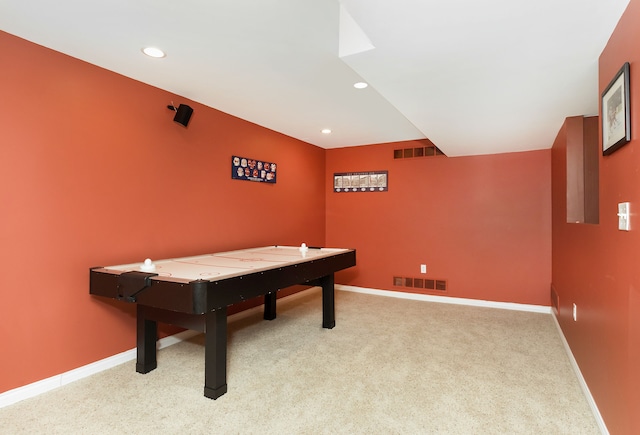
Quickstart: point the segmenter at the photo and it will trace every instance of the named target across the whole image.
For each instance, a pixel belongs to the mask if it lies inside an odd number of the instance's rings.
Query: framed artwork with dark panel
[[[602,139],[603,155],[609,155],[631,140],[630,109],[630,95],[629,91],[630,83],[630,65],[627,61],[620,69],[603,92],[601,101],[602,109]]]

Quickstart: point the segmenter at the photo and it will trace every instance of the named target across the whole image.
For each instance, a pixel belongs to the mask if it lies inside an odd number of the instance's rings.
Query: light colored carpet
[[[329,330],[321,328],[321,293],[317,287],[278,302],[278,319],[264,322],[260,308],[229,320],[228,393],[215,401],[203,397],[204,352],[202,335],[158,351],[158,369],[145,375],[136,373],[133,361],[0,410],[0,432],[10,434],[337,434],[596,434],[600,432],[568,359],[551,315],[415,301],[343,291],[336,291],[336,328]]]

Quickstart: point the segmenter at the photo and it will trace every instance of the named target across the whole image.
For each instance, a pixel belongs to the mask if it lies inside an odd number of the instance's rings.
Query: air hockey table
[[[136,372],[147,373],[157,368],[156,347],[158,321],[205,333],[205,375],[204,396],[215,400],[227,392],[226,369],[227,347],[227,306],[264,295],[264,320],[276,319],[276,294],[278,290],[298,284],[322,287],[322,327],[332,329],[335,324],[334,273],[356,265],[356,253],[354,249],[329,248],[307,248],[304,244],[300,247],[284,246],[271,246],[180,258],[112,266],[90,268],[90,294],[137,304],[137,355]]]

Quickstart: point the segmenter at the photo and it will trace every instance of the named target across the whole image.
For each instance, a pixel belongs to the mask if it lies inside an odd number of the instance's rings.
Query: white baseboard
[[[396,291],[379,290],[335,284],[335,289],[340,290],[349,291],[384,296],[415,300],[454,304],[496,308],[542,313],[550,313],[554,321],[566,352],[568,356],[574,372],[578,378],[579,384],[596,420],[600,430],[603,435],[608,435],[609,432],[592,395],[582,374],[560,326],[556,316],[551,307],[533,305],[497,302],[429,295],[418,294]]]
[[[136,359],[136,349],[134,348],[67,372],[26,385],[0,394],[0,409],[18,402],[41,394],[108,369],[112,368],[126,362]],[[195,331],[187,330],[158,340],[158,350],[187,339],[200,333]]]
[[[604,435],[608,435],[609,432],[595,401],[583,376],[567,341],[564,335],[556,316],[555,312],[552,311],[552,315],[564,347],[574,371],[578,379],[581,388],[596,420],[602,434]]]
[[[136,349],[134,348],[123,352],[86,365],[73,370],[20,387],[5,392],[0,394],[0,408],[8,406],[21,401],[47,392],[89,376],[114,367],[126,362],[136,359]],[[162,349],[200,334],[200,332],[190,330],[186,330],[179,333],[158,340],[157,348]],[[257,310],[263,311],[263,306],[261,305],[234,314],[229,316],[229,319],[238,320],[243,318],[252,314]],[[285,297],[292,298],[300,297],[302,292],[299,292]]]
[[[0,408],[4,407],[49,391],[132,360],[136,359],[136,349],[134,348],[73,370],[17,388],[0,394]],[[507,309],[543,313],[553,313],[550,307],[522,304],[498,302],[409,293],[403,292],[363,288],[336,284],[336,290],[356,292],[382,296],[434,302]],[[555,322],[581,386],[604,434],[608,434],[603,420],[580,371],[554,315]],[[199,334],[199,332],[189,330],[158,340],[158,348],[162,349]],[[262,309],[262,307],[255,307],[230,316],[237,319]],[[286,297],[295,298],[300,296],[300,292]]]
[[[350,291],[375,295],[423,301],[463,305],[523,311],[542,313],[551,313],[551,307],[525,304],[502,302],[449,297],[436,295],[429,295],[412,293],[397,291],[381,290],[365,288],[336,284],[335,287],[338,290]]]

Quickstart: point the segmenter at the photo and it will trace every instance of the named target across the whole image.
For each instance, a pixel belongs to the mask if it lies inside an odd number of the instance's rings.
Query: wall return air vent
[[[406,287],[431,291],[443,292],[447,292],[447,281],[443,279],[430,279],[409,277],[405,277],[393,276],[393,287]]]
[[[431,146],[409,148],[399,149],[394,149],[394,159],[419,158],[423,157],[446,156],[440,149],[435,146],[431,145]]]

